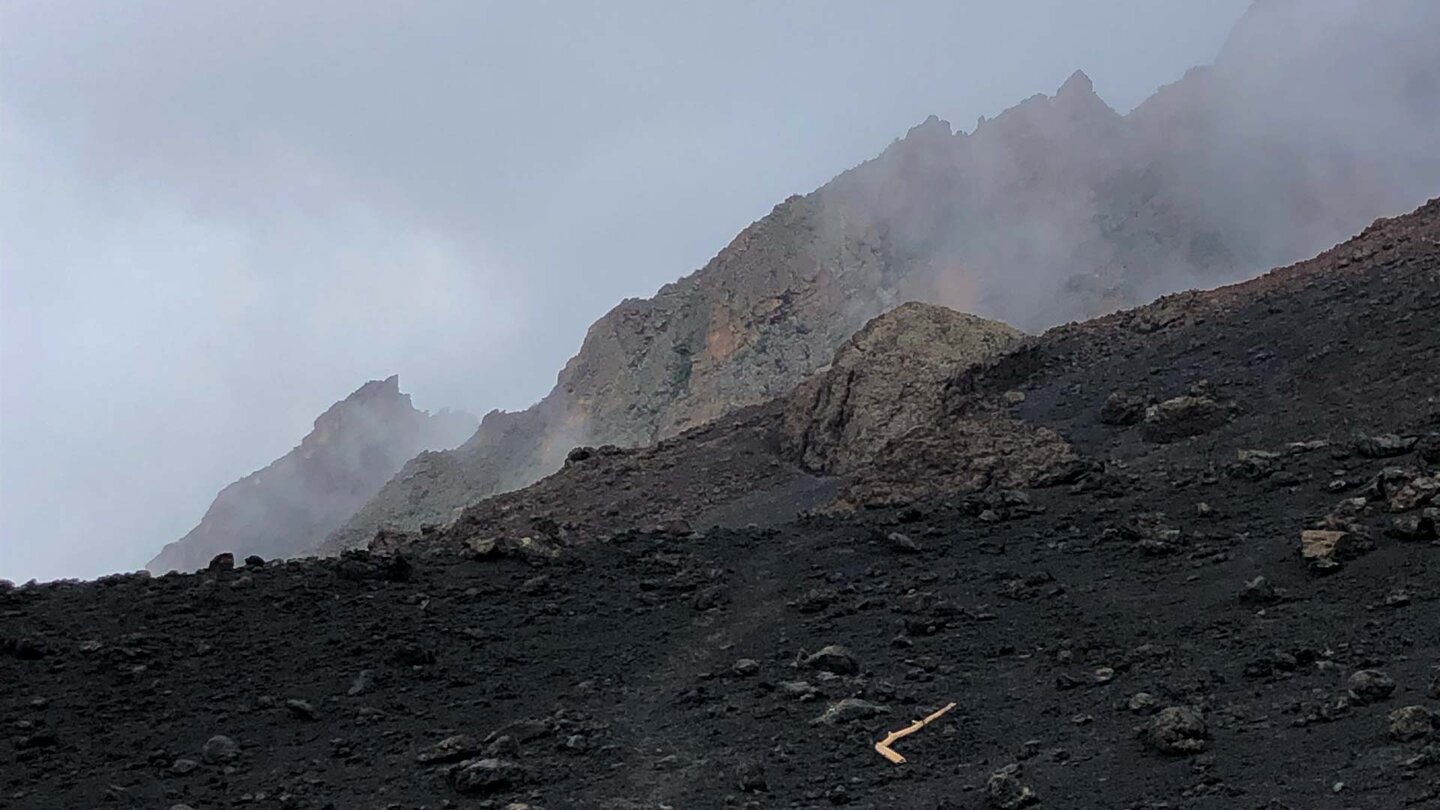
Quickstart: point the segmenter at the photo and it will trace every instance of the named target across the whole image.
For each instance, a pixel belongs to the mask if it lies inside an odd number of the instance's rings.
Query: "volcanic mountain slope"
[[[655,445],[633,449],[580,447],[571,453],[561,471],[523,489],[486,499],[468,508],[449,526],[427,526],[422,532],[381,531],[375,547],[383,550],[440,544],[453,548],[511,546],[529,537],[549,548],[639,525],[661,528],[776,522],[835,499],[835,474],[857,467],[861,460],[918,425],[933,420],[941,405],[945,381],[959,371],[1015,347],[1023,334],[1007,325],[926,304],[908,303],[874,319],[842,347],[831,364],[785,397],[739,411]]]
[[[459,508],[552,473],[575,445],[645,445],[786,392],[825,363],[860,326],[903,300],[935,302],[1034,329],[1143,302],[1166,291],[1233,280],[1310,255],[1360,229],[1378,214],[1413,207],[1440,186],[1440,159],[1430,142],[1440,115],[1440,57],[1422,31],[1440,31],[1440,6],[1410,1],[1368,6],[1347,24],[1317,27],[1312,8],[1279,0],[1259,4],[1242,20],[1214,66],[1193,71],[1125,116],[1110,109],[1078,71],[1051,97],[1037,95],[965,134],[932,117],[878,156],[804,197],[792,197],[742,233],[699,272],[663,288],[651,299],[625,301],[597,322],[547,398],[525,412],[491,414],[461,449],[418,457],[326,541],[324,551],[365,545],[381,526],[407,529],[452,520]]]
[[[433,415],[413,408],[408,394],[399,392],[398,375],[382,380],[370,381],[317,417],[312,431],[294,449],[270,465],[226,487],[218,495],[198,525],[179,540],[166,546],[147,566],[150,571],[195,570],[220,551],[268,556],[292,553],[299,543],[316,544],[377,491],[402,464],[421,450],[455,447],[476,429],[473,415],[445,410]]]
[[[155,577],[0,588],[0,710],[7,719],[0,751],[0,793],[8,809],[114,806],[276,807],[789,808],[1222,808],[1395,810],[1440,802],[1440,323],[1440,199],[1317,257],[1241,285],[1179,296],[1030,339],[982,364],[960,362],[921,397],[936,418],[881,442],[882,470],[830,451],[809,457],[793,436],[867,442],[858,411],[818,407],[839,374],[786,399],[694,430],[649,450],[594,452],[531,490],[538,492],[603,465],[655,466],[674,479],[770,422],[763,449],[782,464],[838,465],[853,504],[867,493],[888,504],[814,514],[771,527],[640,530],[578,524],[556,557],[543,542],[451,557],[440,538],[416,539],[434,553],[389,557],[365,554]],[[948,492],[954,471],[973,469],[972,444],[954,442],[948,468],[937,451],[955,421],[1054,432],[1082,462],[1069,482],[1024,491],[993,485],[969,495]],[[954,701],[954,710],[894,745],[907,762],[883,759],[875,741]],[[829,431],[787,431],[786,414],[819,416]],[[941,313],[914,311],[917,322],[945,322]]]
[[[1359,236],[1313,259],[1238,285],[1165,297],[1149,305],[1023,340],[1008,327],[928,305],[910,304],[874,320],[839,353],[834,364],[786,396],[645,449],[581,449],[561,471],[531,487],[476,503],[451,524],[416,533],[384,532],[376,543],[379,549],[515,545],[528,536],[547,547],[573,544],[627,526],[733,524],[743,516],[793,516],[798,509],[903,503],[921,497],[1060,483],[1167,457],[1169,443],[1195,435],[1221,454],[1319,438],[1343,443],[1351,431],[1417,430],[1440,411],[1440,297],[1436,260],[1440,236],[1440,201],[1433,201],[1408,216],[1378,222]],[[1351,406],[1381,390],[1390,403],[1383,411]]]

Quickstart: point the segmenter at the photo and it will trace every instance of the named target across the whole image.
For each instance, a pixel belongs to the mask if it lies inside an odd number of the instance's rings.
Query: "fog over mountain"
[[[593,320],[624,296],[643,295],[703,264],[738,231],[787,195],[811,189],[875,153],[930,113],[967,123],[1059,86],[1079,67],[1118,114],[1196,65],[1215,61],[1214,83],[1244,83],[1263,45],[1220,51],[1246,3],[954,4],[742,4],[698,12],[658,3],[583,8],[480,4],[104,4],[85,8],[10,2],[0,6],[0,228],[0,338],[0,577],[86,576],[139,566],[162,544],[191,528],[219,488],[283,455],[322,410],[364,381],[399,373],[421,408],[520,408],[540,398]],[[1352,221],[1414,205],[1416,191],[1383,181],[1413,173],[1437,118],[1423,77],[1360,111],[1307,106],[1312,94],[1416,56],[1405,50],[1356,54],[1326,21],[1351,18],[1358,2],[1316,2],[1303,31],[1266,22],[1280,2],[1257,5],[1248,37],[1313,37],[1325,58],[1266,69],[1278,83],[1223,111],[1263,163],[1272,123],[1309,111],[1309,150],[1278,157],[1302,221],[1315,194],[1352,193],[1353,205],[1315,226],[1348,234]],[[1254,229],[1245,272],[1291,256],[1300,245],[1271,242],[1272,222],[1243,206],[1245,189],[1222,186],[1210,198],[1216,211]],[[1419,31],[1434,24],[1433,8],[1412,2],[1405,21]],[[1020,322],[1000,287],[980,308]],[[1060,307],[1021,324],[1032,329],[1078,313]],[[1348,143],[1391,144],[1358,162]],[[1305,243],[1303,222],[1278,229]],[[1274,170],[1248,179],[1273,184]],[[1156,291],[1184,280],[1158,278]]]

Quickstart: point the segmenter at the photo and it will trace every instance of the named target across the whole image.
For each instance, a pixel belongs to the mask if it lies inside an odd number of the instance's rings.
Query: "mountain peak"
[[[1054,98],[1059,99],[1089,96],[1094,94],[1093,82],[1083,70],[1077,70],[1059,87]]]
[[[386,378],[368,381],[352,393],[347,400],[384,396],[395,396],[400,394],[398,374],[393,374]]]
[[[283,556],[315,544],[373,496],[402,465],[421,451],[452,448],[464,441],[476,428],[476,419],[468,413],[447,410],[433,415],[413,408],[409,395],[399,391],[397,374],[384,379],[370,380],[316,418],[313,429],[289,453],[221,491],[198,525],[182,539],[166,546],[147,567],[153,571],[195,570],[221,550],[243,555]]]
[[[946,139],[952,135],[951,123],[931,113],[923,122],[909,129],[904,140],[911,141],[919,140],[924,141]]]

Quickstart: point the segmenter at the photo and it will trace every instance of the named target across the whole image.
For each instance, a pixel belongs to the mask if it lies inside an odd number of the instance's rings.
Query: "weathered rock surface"
[[[1404,742],[1430,737],[1440,726],[1440,715],[1427,706],[1412,705],[1399,708],[1389,715],[1391,737],[1397,741]]]
[[[941,412],[944,384],[962,369],[997,356],[1018,343],[1024,334],[1007,325],[932,305],[909,303],[870,322],[839,350],[828,367],[799,386],[788,398],[781,431],[782,451],[807,469],[834,476],[852,471],[869,462],[887,444],[913,430],[933,426]]]
[[[1206,737],[1208,736],[1207,726],[1199,713],[1188,707],[1168,707],[1163,709],[1152,718],[1147,732],[1150,744],[1161,753],[1173,755],[1183,755],[1194,754],[1204,750]]]
[[[1337,568],[1345,561],[1356,557],[1370,550],[1374,546],[1369,538],[1360,532],[1333,530],[1306,530],[1301,533],[1301,556],[1310,563],[1318,571],[1328,571]]]
[[[1149,407],[1146,411],[1143,422],[1143,433],[1148,440],[1159,442],[1169,442],[1210,432],[1224,425],[1230,418],[1224,406],[1207,397],[1184,396],[1169,399]]]

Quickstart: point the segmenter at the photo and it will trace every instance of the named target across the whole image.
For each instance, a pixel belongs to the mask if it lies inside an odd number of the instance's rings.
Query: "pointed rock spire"
[[[1092,80],[1081,70],[1076,70],[1071,75],[1058,89],[1055,97],[1059,99],[1094,95]]]

